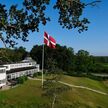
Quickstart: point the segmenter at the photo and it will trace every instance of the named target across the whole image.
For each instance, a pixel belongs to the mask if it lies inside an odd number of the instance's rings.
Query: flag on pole
[[[42,88],[43,86],[43,81],[44,83],[43,77],[44,63],[44,44],[45,44],[49,47],[55,49],[56,47],[56,40],[51,36],[49,36],[49,34],[45,32],[44,33],[44,42],[43,47],[42,60]]]
[[[55,49],[56,47],[56,40],[51,36],[49,36],[49,34],[45,32],[44,33],[44,42],[48,47],[53,48]]]

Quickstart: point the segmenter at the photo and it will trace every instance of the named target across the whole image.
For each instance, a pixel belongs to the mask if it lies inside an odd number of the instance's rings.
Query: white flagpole
[[[44,45],[43,43],[43,47],[42,56],[42,89],[43,87],[43,81],[44,83],[43,77],[44,65]]]

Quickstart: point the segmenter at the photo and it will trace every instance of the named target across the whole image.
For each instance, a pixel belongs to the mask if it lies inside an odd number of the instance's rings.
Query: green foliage
[[[0,61],[1,63],[12,62],[17,62],[22,60],[27,56],[27,52],[25,48],[24,47],[20,47],[18,48],[12,49],[4,48],[0,48]]]
[[[28,52],[25,50],[27,49],[21,46],[19,48],[15,48],[14,51],[14,55],[15,53],[17,57],[18,55],[17,59],[21,60],[20,61],[25,59],[26,56],[27,58]]]
[[[42,76],[42,72],[37,72],[33,74],[33,77]]]
[[[84,50],[79,50],[75,55],[74,50],[73,48],[69,48],[65,46],[61,46],[57,44],[56,49],[52,49],[47,47],[46,45],[45,48],[45,55],[44,68],[47,73],[48,71],[53,73],[53,71],[59,72],[58,71],[58,70],[62,70],[64,74],[73,76],[77,76],[81,77],[84,76],[93,78],[99,80],[103,79],[107,79],[107,77],[105,78],[104,76],[102,79],[101,75],[98,79],[97,76],[92,76],[91,73],[108,73],[108,67],[106,62],[101,61],[97,61],[97,57],[93,56],[90,55],[89,52],[88,52]],[[35,60],[40,64],[40,68],[41,67],[42,52],[42,45],[35,45],[30,52],[31,57]],[[105,59],[104,57],[102,58],[106,60],[104,61],[107,61],[105,56]],[[99,56],[98,59],[100,60]]]
[[[55,72],[52,76],[52,77],[46,79],[46,81],[44,81],[43,90],[43,96],[47,96],[45,97],[49,98],[50,104],[51,104],[51,108],[55,108],[58,103],[62,103],[61,102],[60,100],[62,99],[59,99],[61,94],[64,92],[68,92],[66,91],[70,90],[70,87],[63,85],[59,84],[58,82],[60,79],[61,78],[59,74],[55,74]],[[51,73],[50,74],[51,76]]]
[[[33,75],[34,78],[38,76],[37,72],[36,74],[35,72]]]
[[[48,72],[53,73],[57,72],[56,69],[57,71],[56,67],[57,69],[57,63],[54,59],[50,58],[49,57],[46,63],[48,64],[46,66],[48,67],[46,67]]]
[[[51,49],[45,46],[45,58],[44,65],[45,63],[44,67],[47,71],[49,70],[50,72],[54,70],[59,69],[63,70],[65,73],[66,74],[71,75],[75,74],[78,75],[82,75],[84,73],[88,74],[90,72],[94,72],[95,70],[94,66],[95,67],[96,66],[94,60],[93,56],[91,56],[90,57],[89,52],[83,50],[79,50],[77,54],[74,54],[74,52],[73,48],[69,48],[65,46],[61,46],[57,44],[56,49]],[[33,47],[30,53],[31,57],[35,60],[41,65],[42,63],[41,64],[42,55],[41,57],[42,53],[42,47],[41,45],[39,46],[37,45]]]
[[[108,56],[94,56],[95,61],[98,63],[108,63]]]
[[[22,76],[17,79],[17,80],[19,84],[23,84],[26,80],[27,82],[28,77],[26,76]]]
[[[70,71],[71,69],[71,72],[74,68],[74,52],[72,48],[68,48],[65,46],[61,46],[57,44],[56,49],[52,49],[47,47],[46,45],[45,48],[45,58],[44,65],[45,63],[44,68],[51,71],[52,71],[58,68],[59,69],[63,70],[64,71]],[[40,64],[40,68],[41,67],[42,55],[41,57],[42,53],[42,46],[40,45],[41,46],[35,45],[37,46],[34,46],[30,52],[31,57],[35,60]]]
[[[22,6],[14,5],[14,1],[8,9],[6,9],[6,5],[1,3],[0,4],[0,30],[1,30],[0,34],[0,38],[4,44],[12,47],[17,44],[15,40],[20,39],[24,41],[28,41],[28,39],[27,39],[30,32],[39,31],[39,25],[41,24],[46,25],[47,21],[50,21],[50,18],[46,16],[47,5],[49,5],[51,1],[49,0],[26,0],[22,1]],[[58,21],[60,25],[64,28],[70,29],[74,28],[78,28],[78,31],[81,32],[88,29],[88,27],[87,25],[89,22],[87,18],[82,18],[81,20],[81,17],[83,14],[84,9],[89,5],[95,6],[96,4],[97,3],[101,1],[99,0],[97,0],[89,3],[83,2],[79,0],[58,0],[54,2],[53,7],[53,8],[58,10],[59,16]]]
[[[42,46],[35,45],[35,47],[34,45],[31,51],[30,50],[30,55],[32,58],[33,59],[39,64],[40,64],[40,67],[43,67],[41,66],[42,62]],[[46,51],[45,50],[45,52],[46,52]]]
[[[59,13],[59,19],[58,21],[63,28],[67,28],[69,29],[76,28],[80,29],[77,31],[82,32],[83,30],[87,30],[88,27],[85,25],[89,23],[89,22],[87,18],[83,18],[81,21],[80,17],[82,14],[83,10],[85,7],[85,3],[83,3],[79,0],[78,1],[70,0],[64,1],[66,0],[57,0],[56,4],[54,5],[54,9],[58,9]]]
[[[86,73],[90,72],[91,69],[94,65],[93,61],[93,57],[89,55],[89,52],[83,50],[79,50],[76,55],[76,60],[75,64],[76,68],[75,69],[77,73],[78,71],[78,74]]]

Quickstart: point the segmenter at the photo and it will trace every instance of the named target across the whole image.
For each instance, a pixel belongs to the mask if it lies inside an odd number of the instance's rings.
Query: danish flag
[[[56,41],[53,37],[49,36],[49,34],[45,32],[44,33],[44,42],[48,47],[53,48],[55,49],[56,47]]]

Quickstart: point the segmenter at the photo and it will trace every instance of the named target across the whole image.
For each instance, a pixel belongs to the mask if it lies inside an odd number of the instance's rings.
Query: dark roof
[[[8,71],[6,71],[7,74],[11,73],[20,72],[25,70],[29,70],[37,68],[33,66],[32,67],[28,67],[20,68],[12,69]]]

